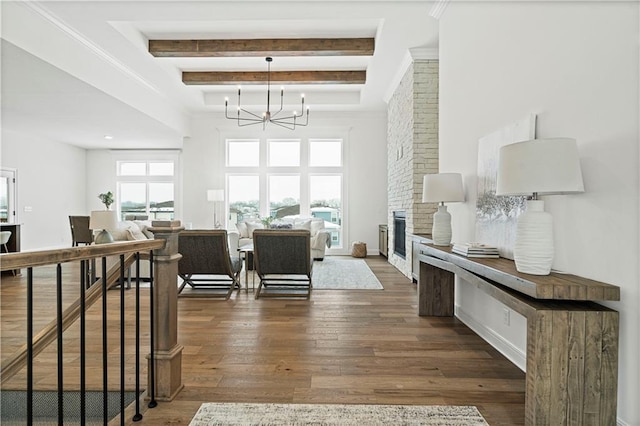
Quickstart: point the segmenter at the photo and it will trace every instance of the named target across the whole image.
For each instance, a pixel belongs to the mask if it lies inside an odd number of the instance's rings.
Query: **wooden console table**
[[[531,425],[616,425],[619,316],[618,312],[593,302],[602,300],[617,301],[620,297],[619,287],[568,274],[553,273],[545,277],[518,273],[512,260],[504,259],[474,259],[453,254],[450,247],[422,245],[419,257],[420,265],[418,314],[422,316],[452,316],[454,305],[454,276],[458,275],[463,281],[478,288],[525,317],[527,322],[526,386],[525,395],[525,424]]]

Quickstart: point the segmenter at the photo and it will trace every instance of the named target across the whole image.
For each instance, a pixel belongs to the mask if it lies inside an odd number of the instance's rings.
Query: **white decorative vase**
[[[540,200],[528,200],[526,212],[519,217],[517,226],[516,241],[514,251],[514,258],[517,271],[524,273],[535,275],[549,275],[554,258],[553,230],[552,219],[552,215],[544,211],[544,201]]]
[[[451,217],[450,213],[448,213],[446,205],[440,205],[437,212],[434,214],[433,218],[432,237],[434,245],[443,246],[449,246],[452,238]]]

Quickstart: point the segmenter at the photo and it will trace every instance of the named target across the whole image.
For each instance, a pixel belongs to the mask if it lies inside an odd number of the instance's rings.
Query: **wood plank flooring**
[[[156,408],[147,410],[142,421],[128,424],[169,425],[188,424],[202,402],[252,402],[350,404],[420,404],[475,405],[491,425],[524,425],[524,374],[456,318],[430,318],[417,316],[417,287],[383,258],[374,256],[365,259],[383,285],[385,290],[333,291],[316,289],[309,300],[255,299],[252,293],[235,292],[229,300],[179,298],[179,344],[183,345],[183,381],[185,388],[172,403],[160,402]],[[2,352],[7,348],[4,339],[6,332],[15,333],[16,322],[10,319],[18,313],[8,299],[18,296],[20,278],[2,277]],[[116,315],[118,291],[110,291],[110,315]],[[98,306],[92,308],[88,321],[100,321]]]

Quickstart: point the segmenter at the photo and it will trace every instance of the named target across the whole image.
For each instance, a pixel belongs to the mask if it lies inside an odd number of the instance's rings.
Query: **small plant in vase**
[[[109,192],[99,194],[98,197],[105,206],[107,210],[109,210],[111,205],[114,201],[113,197],[113,193],[111,191],[107,191]]]
[[[264,226],[265,228],[269,228],[274,218],[270,216],[265,216],[267,217],[261,217],[260,220]]]

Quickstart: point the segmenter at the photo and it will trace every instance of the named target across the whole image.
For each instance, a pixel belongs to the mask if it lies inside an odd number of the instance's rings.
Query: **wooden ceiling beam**
[[[202,40],[149,40],[148,50],[153,56],[160,57],[230,57],[289,56],[373,56],[375,44],[375,38],[303,38],[301,39],[256,39]]]
[[[276,84],[364,84],[366,80],[366,71],[279,71],[277,72],[271,72],[271,83]],[[182,82],[188,85],[258,85],[267,83],[267,72],[182,72]]]

